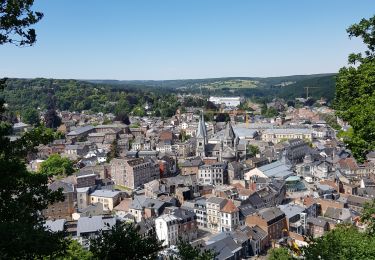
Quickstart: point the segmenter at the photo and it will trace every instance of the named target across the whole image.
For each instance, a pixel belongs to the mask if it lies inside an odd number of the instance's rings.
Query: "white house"
[[[155,227],[157,236],[159,241],[163,241],[163,242],[162,246],[167,246],[174,245],[177,243],[178,239],[178,230],[179,222],[177,217],[173,215],[169,214],[165,214],[155,219]]]

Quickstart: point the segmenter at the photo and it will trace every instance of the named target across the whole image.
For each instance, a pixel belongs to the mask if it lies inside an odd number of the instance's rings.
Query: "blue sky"
[[[372,0],[247,0],[104,0],[35,0],[34,10],[41,11],[46,15],[36,27],[38,41],[34,47],[20,48],[9,45],[0,47],[0,77],[30,77],[93,79],[171,79],[240,76],[274,76],[338,72],[339,68],[346,65],[347,54],[363,49],[361,42],[355,39],[349,40],[345,30],[350,25],[375,14],[375,6]]]

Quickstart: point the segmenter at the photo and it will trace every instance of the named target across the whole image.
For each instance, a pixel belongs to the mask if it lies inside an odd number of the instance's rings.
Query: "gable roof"
[[[231,200],[228,200],[227,202],[221,210],[222,212],[227,213],[231,213],[229,214],[236,212],[240,211],[239,210],[234,204]]]

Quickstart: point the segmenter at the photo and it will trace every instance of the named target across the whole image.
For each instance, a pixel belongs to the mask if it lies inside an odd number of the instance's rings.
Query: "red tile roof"
[[[225,213],[231,213],[238,212],[239,210],[234,204],[231,200],[228,200],[226,204],[222,209],[221,211]]]

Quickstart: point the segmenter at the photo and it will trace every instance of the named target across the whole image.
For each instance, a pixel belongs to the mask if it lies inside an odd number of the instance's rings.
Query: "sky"
[[[257,77],[281,76],[303,74],[330,73],[336,72],[347,63],[347,54],[364,50],[364,46],[359,39],[349,39],[345,28],[375,14],[375,3],[371,0],[198,0],[35,0],[33,10],[44,12],[44,17],[35,27],[37,34],[37,42],[34,46],[21,48],[11,45],[0,45],[0,77],[14,77],[31,78],[38,77],[68,79],[156,80],[240,76]]]

